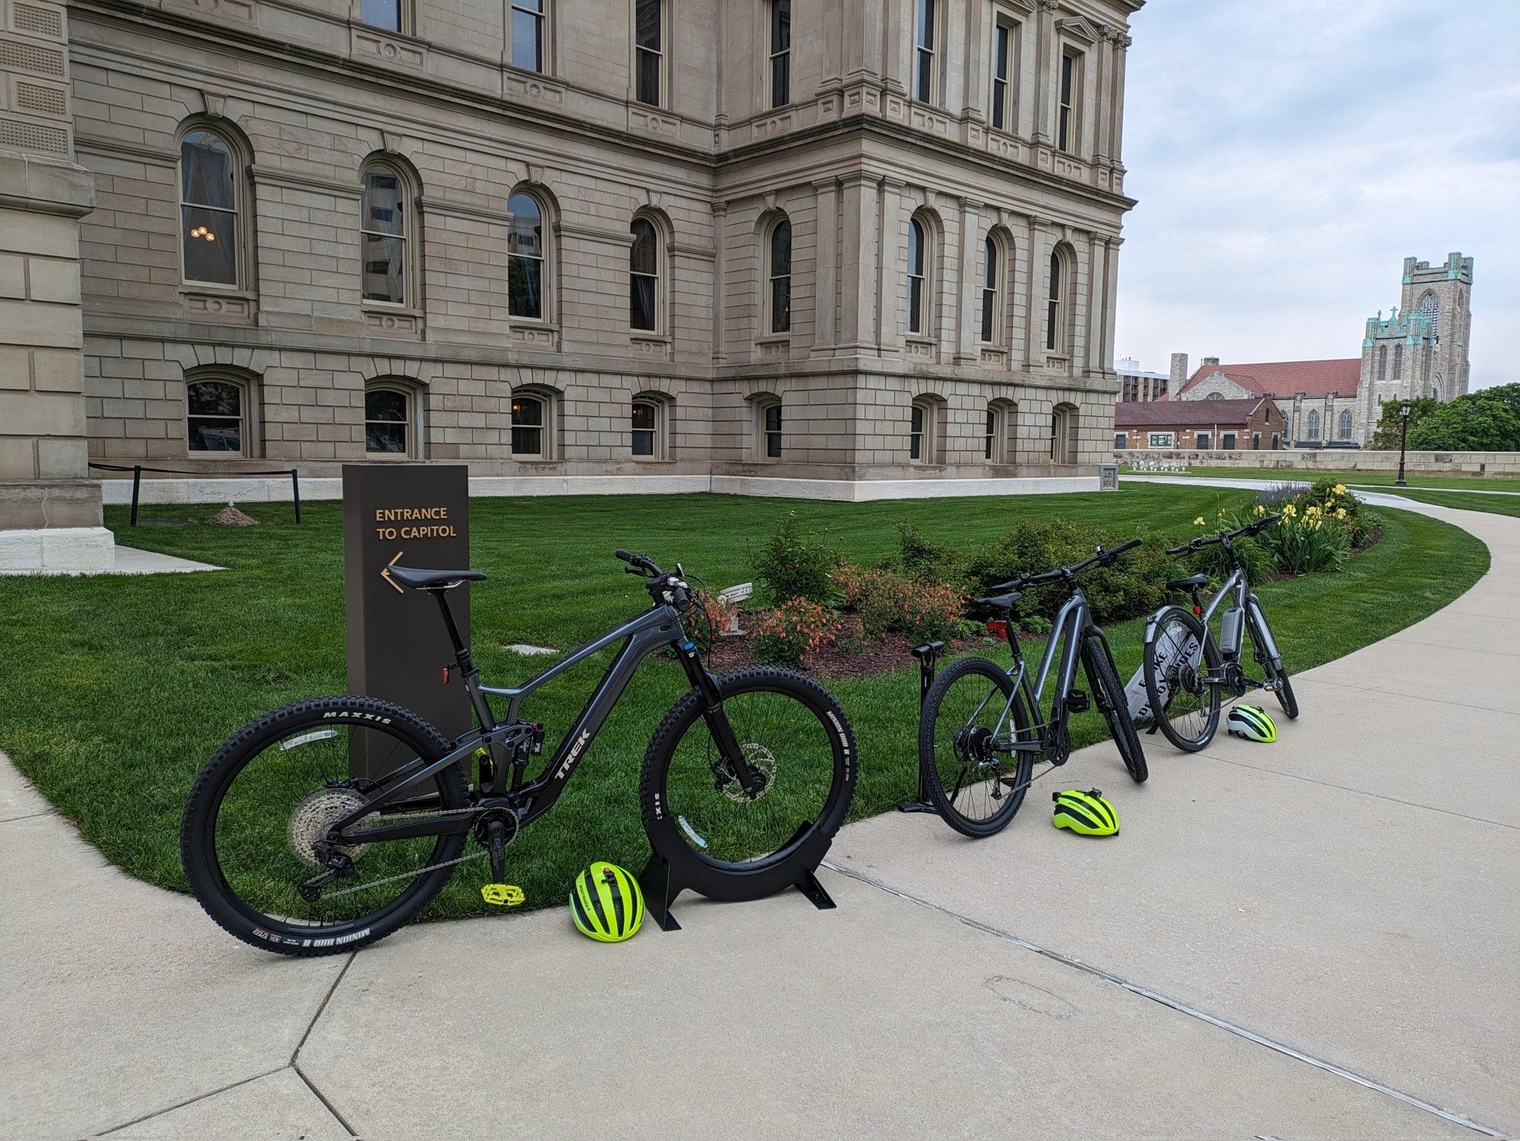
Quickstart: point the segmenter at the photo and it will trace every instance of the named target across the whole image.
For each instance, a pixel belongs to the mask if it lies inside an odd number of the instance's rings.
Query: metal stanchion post
[[[935,676],[937,659],[944,647],[943,641],[933,641],[917,647],[910,651],[920,664],[920,680],[919,701],[921,716],[925,701]],[[899,806],[900,812],[936,812],[920,769],[916,798],[912,801]]]

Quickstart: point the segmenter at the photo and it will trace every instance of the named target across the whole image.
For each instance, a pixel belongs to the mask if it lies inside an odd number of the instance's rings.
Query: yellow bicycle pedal
[[[517,906],[524,902],[525,897],[521,888],[516,886],[502,883],[489,883],[482,886],[481,892],[485,903],[501,906]]]

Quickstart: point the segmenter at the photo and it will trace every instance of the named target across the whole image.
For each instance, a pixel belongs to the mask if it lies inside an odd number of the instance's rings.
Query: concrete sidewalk
[[[818,913],[796,892],[751,905],[677,904],[684,930],[606,948],[575,935],[563,910],[410,928],[359,954],[298,962],[262,954],[223,935],[190,899],[145,886],[108,867],[8,766],[0,764],[0,954],[3,958],[0,1137],[245,1138],[583,1137],[612,1128],[625,1137],[1458,1138],[1520,1133],[1520,794],[1512,771],[1520,751],[1520,519],[1410,505],[1476,533],[1493,552],[1492,572],[1449,608],[1383,642],[1294,678],[1304,715],[1269,748],[1224,738],[1194,757],[1147,736],[1152,781],[1134,787],[1109,743],[1079,752],[1061,776],[1062,786],[1098,784],[1117,803],[1125,826],[1117,839],[1091,843],[1048,827],[1041,789],[1010,828],[990,841],[967,842],[932,817],[889,814],[844,829],[822,876],[840,909]]]

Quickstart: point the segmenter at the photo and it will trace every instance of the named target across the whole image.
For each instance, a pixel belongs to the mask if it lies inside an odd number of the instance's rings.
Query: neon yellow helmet
[[[1247,705],[1235,705],[1227,716],[1226,727],[1229,734],[1264,743],[1274,742],[1277,736],[1275,724],[1266,711],[1258,707]]]
[[[570,894],[570,908],[575,925],[582,933],[595,940],[605,942],[618,942],[628,939],[638,931],[644,916],[644,901],[637,881],[625,869],[603,861],[596,861],[577,876]]]
[[[1119,833],[1119,823],[1117,814],[1112,804],[1103,797],[1100,790],[1095,788],[1085,791],[1074,789],[1063,790],[1052,795],[1055,803],[1053,823],[1056,828],[1068,828],[1080,834],[1096,836],[1110,836]]]

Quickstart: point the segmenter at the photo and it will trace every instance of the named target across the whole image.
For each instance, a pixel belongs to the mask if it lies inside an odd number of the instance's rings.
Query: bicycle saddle
[[[1000,611],[1008,611],[1022,596],[1022,592],[1012,591],[1004,594],[974,599],[974,605]]]
[[[1196,574],[1189,577],[1170,581],[1167,585],[1171,589],[1182,591],[1186,591],[1196,587],[1205,585],[1208,580],[1206,574]]]
[[[450,589],[466,581],[484,581],[487,577],[485,573],[471,570],[435,570],[391,565],[386,572],[391,579],[400,585],[408,588],[429,590]]]

